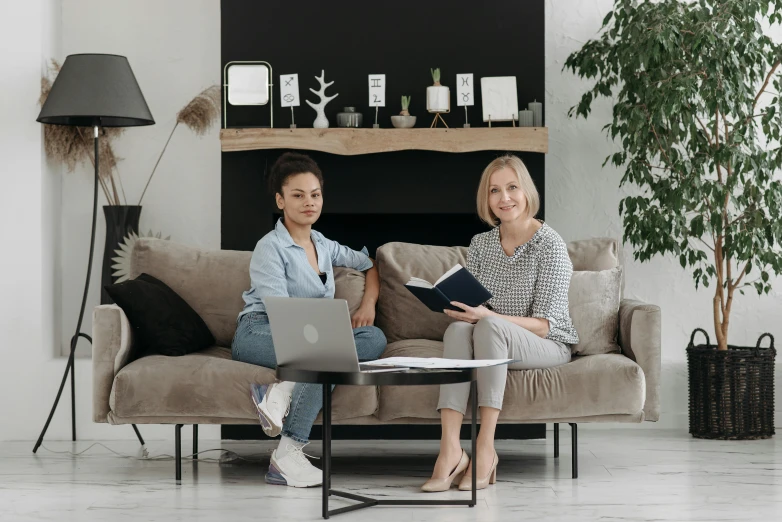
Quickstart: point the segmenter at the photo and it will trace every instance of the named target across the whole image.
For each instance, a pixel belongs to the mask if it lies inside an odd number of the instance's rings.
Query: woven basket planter
[[[737,347],[729,345],[727,351],[718,351],[716,345],[710,345],[707,333],[699,328],[693,331],[687,350],[689,385],[689,419],[690,433],[697,438],[741,440],[769,438],[774,435],[774,366],[776,353],[773,336],[768,333],[761,335],[755,347]],[[692,341],[699,330],[706,338],[706,344],[695,346]],[[761,341],[766,337],[770,338],[770,347],[760,348]]]

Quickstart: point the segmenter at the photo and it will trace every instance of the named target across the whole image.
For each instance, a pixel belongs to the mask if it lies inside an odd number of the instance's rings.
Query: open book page
[[[408,286],[412,286],[431,289],[434,286],[430,282],[416,277],[411,277],[409,281],[406,283]]]
[[[463,268],[462,265],[457,263],[455,266],[450,269],[444,274],[433,284],[423,279],[415,277],[410,277],[409,281],[406,283],[408,286],[412,286],[424,288],[432,288],[458,271]]]
[[[411,368],[453,369],[468,368],[480,368],[506,364],[515,361],[511,359],[470,360],[435,358],[398,357],[391,357],[362,363],[362,365],[377,366],[386,366],[390,365],[403,366]]]
[[[463,268],[461,264],[457,263],[457,264],[440,277],[434,284],[434,286],[438,285],[438,284],[446,279],[455,273]]]

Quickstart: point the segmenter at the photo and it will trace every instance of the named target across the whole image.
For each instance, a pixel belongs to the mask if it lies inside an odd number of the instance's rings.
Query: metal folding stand
[[[322,517],[327,520],[331,516],[378,505],[440,505],[465,505],[473,508],[477,503],[477,494],[476,485],[477,481],[476,472],[477,467],[473,461],[472,470],[471,500],[440,500],[402,499],[378,499],[339,491],[331,489],[331,385],[323,384],[323,469],[322,492]],[[476,455],[477,407],[477,390],[476,381],[472,380],[471,384],[470,397],[472,407],[471,412],[471,442],[473,459]],[[329,499],[331,495],[345,498],[359,502],[358,504],[337,509],[329,510]]]

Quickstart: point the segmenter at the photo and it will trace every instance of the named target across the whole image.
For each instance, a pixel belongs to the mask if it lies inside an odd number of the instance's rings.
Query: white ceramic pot
[[[426,91],[427,111],[431,113],[445,113],[450,112],[450,91],[448,86],[429,86]]]

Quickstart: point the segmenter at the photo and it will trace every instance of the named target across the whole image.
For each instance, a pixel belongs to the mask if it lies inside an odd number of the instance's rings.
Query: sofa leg
[[[175,424],[175,473],[176,481],[177,485],[181,484],[181,432],[182,424]]]
[[[559,456],[559,423],[554,423],[554,458],[558,458]]]
[[[578,457],[577,434],[577,423],[569,423],[571,428],[572,434],[571,438],[572,450],[572,478],[574,479],[578,478]]]
[[[193,428],[193,459],[196,460],[198,459],[198,425],[194,423]]]

